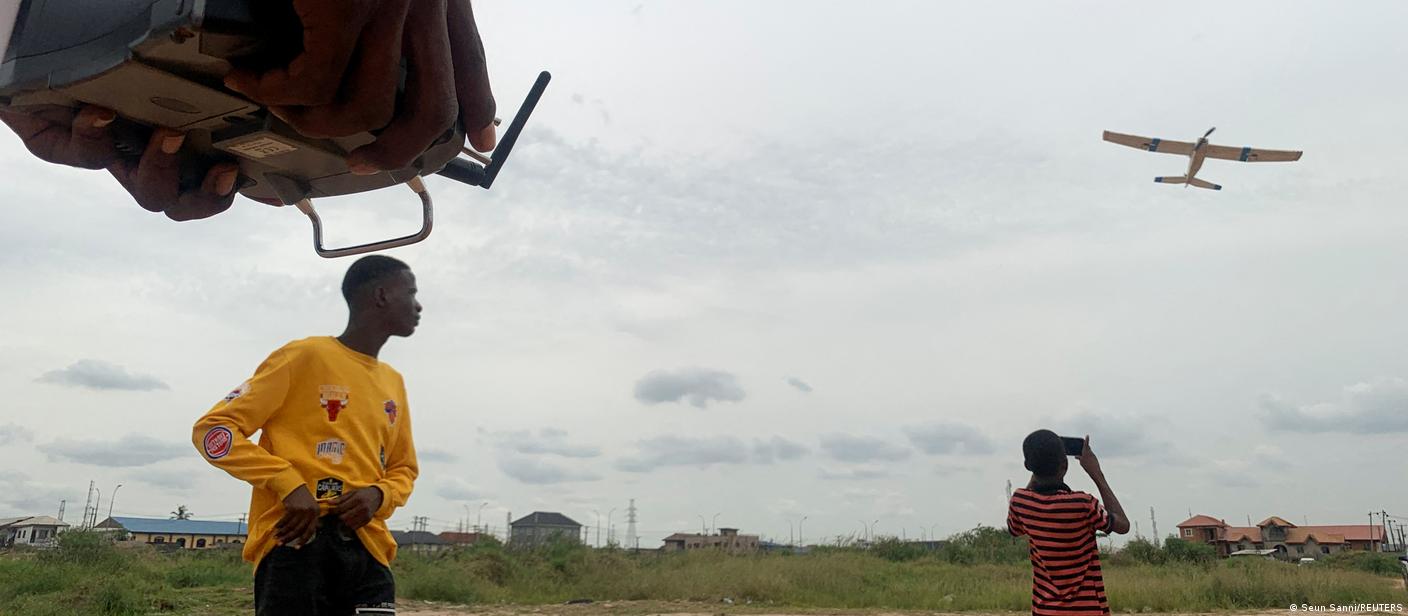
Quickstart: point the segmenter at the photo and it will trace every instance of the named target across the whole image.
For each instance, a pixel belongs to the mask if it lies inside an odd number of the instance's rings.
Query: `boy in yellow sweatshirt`
[[[377,254],[360,259],[348,269],[341,289],[350,309],[346,330],[338,337],[313,337],[291,342],[271,354],[250,378],[207,412],[194,426],[192,441],[210,463],[253,486],[245,559],[255,564],[256,616],[315,616],[395,613],[394,581],[388,567],[397,549],[385,521],[408,500],[418,469],[402,375],[376,357],[389,336],[410,336],[418,323],[421,306],[416,299],[415,279],[405,262]],[[257,445],[249,437],[262,430]]]

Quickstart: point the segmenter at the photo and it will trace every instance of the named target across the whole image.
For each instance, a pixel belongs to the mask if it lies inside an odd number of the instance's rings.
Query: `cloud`
[[[678,466],[692,466],[705,467],[716,464],[741,464],[750,460],[750,449],[741,438],[727,436],[693,437],[662,436],[637,442],[639,454],[618,460],[615,468],[629,472],[647,472],[661,467]]]
[[[490,440],[497,448],[525,455],[553,455],[571,458],[598,458],[602,452],[598,446],[567,443],[567,431],[551,428],[539,429],[536,435],[530,431],[526,430],[503,432],[488,432],[481,429],[480,435]]]
[[[475,501],[483,498],[487,495],[480,489],[457,477],[446,477],[437,482],[435,494],[448,500],[457,501]]]
[[[796,377],[787,377],[786,382],[790,385],[802,392],[809,393],[814,390],[812,386],[806,382]]]
[[[1271,396],[1262,397],[1261,403],[1264,413],[1262,418],[1265,426],[1273,431],[1320,434],[1326,433],[1377,434],[1408,432],[1408,379],[1392,378],[1357,383],[1343,387],[1338,401],[1304,405],[1294,405]]]
[[[694,466],[702,468],[717,464],[772,464],[778,461],[794,460],[809,453],[806,447],[779,436],[774,436],[769,439],[754,439],[751,445],[739,437],[727,436],[682,437],[668,435],[636,442],[638,453],[618,460],[615,465],[618,470],[629,472],[647,472],[666,467]]]
[[[872,465],[863,466],[840,469],[823,469],[819,471],[818,477],[825,480],[872,480],[892,477],[893,473],[883,467]]]
[[[65,461],[89,465],[115,467],[132,467],[143,466],[170,459],[195,456],[189,445],[160,441],[145,435],[130,434],[122,438],[110,441],[67,439],[60,439],[38,446],[39,451],[47,455],[51,461]]]
[[[418,448],[416,452],[418,462],[443,463],[449,464],[458,461],[458,456],[446,450],[431,448]]]
[[[924,425],[912,426],[903,429],[906,435],[914,446],[926,454],[952,454],[957,453],[974,454],[988,454],[993,452],[994,448],[990,439],[970,426],[952,423],[932,423]]]
[[[42,484],[31,480],[26,474],[12,470],[0,474],[0,507],[0,511],[7,511],[16,515],[57,515],[58,502],[65,499],[69,500],[69,511],[73,511],[74,498],[82,494],[73,494],[46,484]]]
[[[136,480],[149,485],[179,492],[186,492],[193,488],[197,485],[198,476],[188,470],[166,469],[145,469],[140,473],[136,474]]]
[[[834,459],[844,462],[862,463],[876,461],[897,461],[909,458],[912,452],[909,448],[893,444],[881,438],[836,434],[821,437],[821,448]]]
[[[498,468],[510,477],[524,483],[539,485],[600,480],[600,476],[585,470],[580,470],[571,466],[559,465],[532,458],[511,455],[498,459]]]
[[[696,408],[706,408],[710,401],[735,402],[743,400],[746,394],[733,374],[721,371],[698,368],[682,368],[675,371],[656,370],[649,373],[636,382],[634,395],[636,399],[647,404],[656,404],[666,402],[677,402],[683,399]]]
[[[802,445],[779,436],[775,436],[767,440],[755,439],[753,446],[753,458],[756,463],[770,464],[775,460],[788,461],[797,459],[809,453],[809,449]]]
[[[1186,462],[1186,456],[1175,451],[1170,443],[1155,436],[1163,432],[1157,419],[1127,415],[1107,414],[1087,411],[1068,418],[1051,422],[1056,432],[1064,436],[1078,436],[1091,435],[1091,449],[1100,457],[1155,457],[1168,462]],[[1013,448],[1019,451],[1020,442]]]
[[[894,517],[914,515],[915,511],[907,495],[903,492],[892,490],[883,490],[871,488],[857,488],[844,491],[841,495],[842,500],[855,506],[860,507],[874,515],[879,515],[883,517]],[[875,531],[876,537],[885,534],[877,527]]]
[[[12,423],[8,423],[0,426],[0,446],[24,442],[32,442],[33,438],[33,432],[23,426]]]
[[[168,385],[155,377],[141,374],[129,374],[126,369],[120,366],[99,360],[89,359],[81,359],[66,368],[47,372],[38,378],[37,382],[99,390],[145,391],[170,389]]]

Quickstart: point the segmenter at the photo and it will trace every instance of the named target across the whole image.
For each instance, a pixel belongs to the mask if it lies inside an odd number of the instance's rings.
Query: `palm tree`
[[[192,518],[192,513],[188,511],[186,505],[179,505],[176,511],[171,512],[171,519],[176,520],[186,520]]]

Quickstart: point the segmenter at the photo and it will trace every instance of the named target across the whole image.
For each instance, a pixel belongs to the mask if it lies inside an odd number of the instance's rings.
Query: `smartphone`
[[[1060,437],[1063,443],[1066,455],[1071,456],[1080,456],[1084,449],[1085,438],[1076,437]]]

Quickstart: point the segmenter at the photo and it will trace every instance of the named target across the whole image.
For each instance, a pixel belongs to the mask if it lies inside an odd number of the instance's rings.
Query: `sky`
[[[1408,517],[1408,497],[1397,486],[1408,419],[1408,279],[1401,169],[1408,167],[1408,81],[1396,78],[1408,56],[1408,5],[1392,2],[1189,2],[1155,16],[1145,6],[1114,2],[476,2],[501,115],[510,115],[540,69],[554,80],[491,192],[432,177],[437,227],[427,242],[389,252],[413,266],[426,312],[415,336],[390,341],[381,356],[405,376],[423,470],[412,498],[391,520],[398,530],[424,515],[432,532],[480,523],[502,534],[506,518],[553,510],[624,541],[628,500],[635,499],[641,548],[671,533],[729,526],[774,540],[831,541],[860,534],[939,537],[1004,521],[1006,483],[1026,484],[1019,443],[1038,427],[1090,437],[1112,487],[1144,536],[1169,533],[1192,512],[1243,524],[1277,514],[1297,524],[1366,524],[1370,510]],[[61,500],[76,523],[90,480],[102,491],[101,515],[163,516],[183,504],[199,519],[236,520],[248,505],[249,487],[205,463],[188,441],[192,423],[285,341],[341,332],[346,313],[336,288],[349,261],[317,258],[302,214],[243,200],[215,219],[177,224],[138,208],[107,175],[43,164],[4,133],[0,268],[7,299],[0,303],[0,515],[55,515]],[[1183,173],[1187,160],[1101,142],[1102,129],[1190,142],[1214,125],[1213,143],[1306,151],[1299,163],[1207,162],[1199,177],[1225,186],[1220,192],[1154,184],[1152,177]],[[330,244],[361,242],[418,228],[410,191],[390,190],[320,202]],[[1093,482],[1072,467],[1071,487],[1093,491]]]

